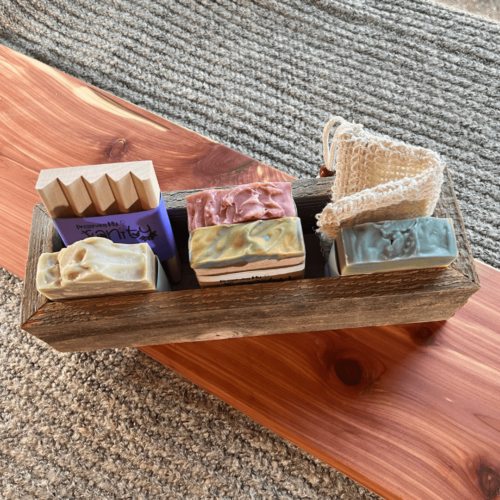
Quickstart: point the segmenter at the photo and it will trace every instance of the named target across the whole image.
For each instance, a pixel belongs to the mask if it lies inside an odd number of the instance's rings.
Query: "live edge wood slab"
[[[482,287],[448,322],[277,335],[181,344],[144,346],[140,349],[304,449],[347,474],[389,500],[496,500],[500,485],[500,307],[500,272],[476,261]],[[58,150],[58,142],[63,141],[66,165],[100,163],[92,158],[104,158],[103,162],[141,160],[142,149],[120,147],[122,137],[127,144],[143,143],[157,166],[175,162],[163,151],[164,141],[149,140],[140,129],[151,119],[150,128],[163,119],[103,92],[89,103],[78,89],[90,86],[0,45],[0,134],[12,142],[0,142],[0,224],[4,235],[0,241],[0,265],[24,278],[33,204],[38,202],[34,189],[38,170],[63,164],[46,152]],[[160,183],[163,190],[216,186],[218,161],[205,159],[191,180],[174,167]],[[256,162],[237,171],[229,171],[229,176],[243,176],[237,179],[223,178],[219,185],[275,179],[275,171]],[[58,109],[58,99],[64,91],[65,110]],[[44,123],[55,123],[60,130],[47,129]],[[79,115],[85,116],[85,127],[79,127]],[[47,139],[46,145],[37,139],[40,134]],[[94,118],[100,133],[93,133]]]
[[[384,325],[449,319],[479,288],[479,282],[450,178],[447,172],[435,216],[453,218],[459,253],[458,259],[448,268],[432,269],[324,278],[324,261],[319,250],[319,240],[315,234],[315,217],[329,200],[333,178],[296,181],[292,183],[293,195],[306,238],[306,277],[300,280],[200,289],[189,265],[186,245],[188,240],[185,191],[163,194],[183,265],[183,279],[171,292],[113,296],[55,302],[48,301],[36,291],[36,266],[41,253],[61,250],[61,243],[52,221],[42,205],[35,206],[27,265],[21,319],[22,328],[60,351],[89,351],[98,349],[142,346],[157,343],[185,342],[306,331]]]

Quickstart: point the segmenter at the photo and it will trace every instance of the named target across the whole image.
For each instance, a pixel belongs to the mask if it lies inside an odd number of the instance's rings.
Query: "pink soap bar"
[[[242,185],[226,190],[205,190],[186,197],[189,226],[190,231],[200,227],[205,227],[209,226],[288,217],[293,217],[297,215],[291,192],[291,184],[287,182],[258,182]]]

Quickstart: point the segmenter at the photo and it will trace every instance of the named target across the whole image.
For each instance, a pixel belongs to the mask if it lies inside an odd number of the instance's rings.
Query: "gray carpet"
[[[2,0],[0,7],[0,42],[265,162],[300,177],[314,176],[322,163],[320,139],[325,119],[337,113],[370,129],[442,153],[452,172],[474,256],[500,268],[499,212],[500,184],[500,26],[417,0],[229,1],[103,0],[46,1]],[[176,498],[297,498],[358,500],[375,496],[133,349],[74,355],[58,355],[15,328],[21,282],[3,270],[0,275],[0,498],[137,499]]]

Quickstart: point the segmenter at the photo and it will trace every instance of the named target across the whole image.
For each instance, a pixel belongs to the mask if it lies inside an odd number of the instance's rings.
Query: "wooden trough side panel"
[[[440,218],[452,218],[454,229],[457,241],[457,247],[459,251],[459,258],[452,263],[451,267],[462,273],[466,277],[479,288],[480,284],[472,253],[466,235],[465,227],[459,206],[456,197],[449,169],[445,167],[444,178],[441,193],[433,215]]]
[[[40,309],[48,302],[48,299],[37,291],[36,282],[36,274],[38,261],[41,254],[56,251],[63,247],[63,243],[51,219],[43,206],[39,204],[34,206],[33,210],[32,223],[29,241],[29,253],[26,265],[26,269],[21,308],[20,313],[20,322],[22,326]]]
[[[24,329],[59,350],[82,351],[108,348],[203,340],[342,328],[415,322],[426,320],[449,319],[477,288],[454,269],[425,270],[325,279],[301,280],[293,282],[259,284],[257,294],[255,285],[249,285],[158,294],[144,294],[54,302],[49,302],[23,325]]]

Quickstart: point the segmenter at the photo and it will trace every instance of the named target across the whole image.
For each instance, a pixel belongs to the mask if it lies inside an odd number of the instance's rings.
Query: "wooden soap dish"
[[[185,196],[196,191],[163,192],[164,198],[181,258],[183,278],[170,292],[105,297],[51,302],[36,291],[36,269],[40,253],[60,251],[63,243],[42,203],[34,207],[21,312],[21,328],[62,352],[80,351],[263,335],[446,320],[465,304],[480,286],[449,172],[446,170],[441,196],[433,216],[453,219],[459,251],[459,258],[449,268],[323,278],[325,261],[320,251],[319,240],[315,233],[316,216],[330,200],[333,177],[292,182],[293,195],[304,232],[306,247],[306,278],[294,281],[250,284],[200,289],[193,270],[189,266],[187,250],[188,229]]]

